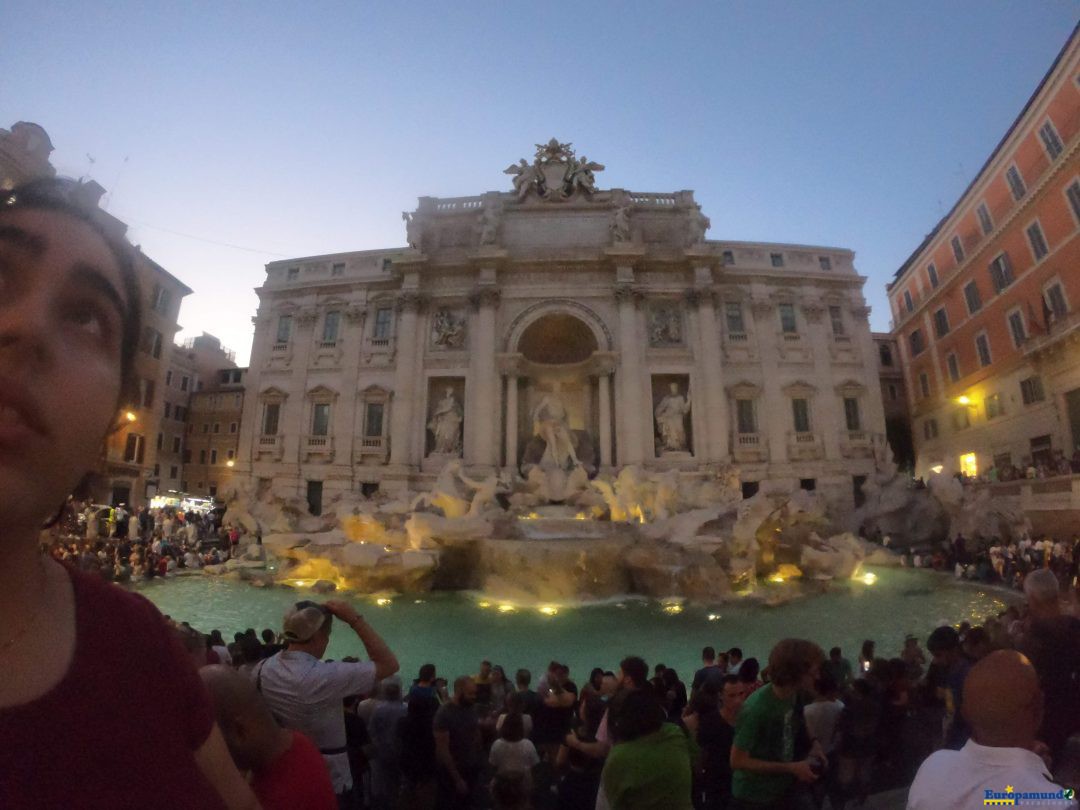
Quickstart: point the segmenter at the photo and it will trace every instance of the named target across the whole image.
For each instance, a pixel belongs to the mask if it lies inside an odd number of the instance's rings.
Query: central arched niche
[[[598,348],[596,338],[592,330],[580,319],[572,315],[564,313],[552,313],[541,317],[525,328],[518,342],[518,351],[530,362],[546,365],[565,365],[585,362]]]

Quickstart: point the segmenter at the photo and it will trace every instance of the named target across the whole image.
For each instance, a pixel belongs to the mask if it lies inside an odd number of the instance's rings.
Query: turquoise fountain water
[[[827,593],[768,608],[750,600],[709,607],[630,599],[598,605],[520,607],[488,600],[478,594],[442,593],[377,598],[354,594],[343,595],[369,619],[400,657],[403,675],[411,680],[422,663],[433,662],[446,677],[475,672],[485,657],[507,668],[529,667],[537,678],[552,658],[568,663],[579,683],[595,665],[614,670],[623,655],[642,654],[651,665],[661,661],[687,677],[699,664],[699,650],[706,644],[725,649],[735,645],[764,662],[772,645],[784,636],[810,638],[826,648],[838,644],[853,661],[864,638],[876,640],[879,655],[898,655],[905,634],[916,633],[924,645],[926,635],[941,622],[978,621],[1005,608],[1015,597],[1008,592],[955,582],[946,575],[895,568],[873,568],[872,584],[857,580],[834,583]],[[261,589],[237,582],[207,577],[189,577],[155,582],[136,588],[175,620],[185,620],[204,632],[219,628],[227,638],[248,627],[280,629],[281,617],[290,603],[303,598],[325,599],[299,589],[277,588]],[[353,633],[338,623],[333,632],[328,658],[364,653]]]

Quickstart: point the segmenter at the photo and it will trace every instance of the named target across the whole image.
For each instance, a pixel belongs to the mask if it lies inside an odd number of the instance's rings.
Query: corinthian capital
[[[491,286],[477,287],[469,294],[468,299],[470,305],[472,309],[477,310],[485,306],[494,307],[498,305],[501,299],[501,292],[497,287]]]
[[[618,303],[632,303],[635,307],[639,306],[644,299],[644,293],[639,289],[629,284],[617,284],[614,289],[614,294],[615,298]]]
[[[415,312],[423,308],[427,302],[427,296],[421,293],[411,291],[399,293],[395,302],[395,307],[398,312]]]

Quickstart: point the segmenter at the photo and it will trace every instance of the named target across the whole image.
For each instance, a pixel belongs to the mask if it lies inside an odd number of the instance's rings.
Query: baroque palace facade
[[[705,240],[709,222],[689,191],[649,193],[596,189],[595,176],[604,168],[554,140],[507,169],[514,189],[461,198],[421,198],[417,210],[404,215],[408,247],[317,256],[270,263],[260,295],[236,469],[281,496],[306,496],[314,512],[337,493],[426,489],[449,462],[459,460],[468,473],[518,475],[537,465],[612,474],[627,466],[699,477],[736,467],[745,492],[817,489],[841,510],[849,510],[884,449],[884,422],[875,348],[852,251],[837,248]]]

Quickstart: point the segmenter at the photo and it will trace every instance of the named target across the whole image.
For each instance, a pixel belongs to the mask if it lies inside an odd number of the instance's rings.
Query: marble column
[[[789,399],[781,389],[781,380],[778,367],[777,326],[777,310],[775,302],[758,292],[751,300],[754,330],[758,343],[763,385],[763,393],[759,405],[759,432],[768,437],[769,461],[774,464],[786,463],[788,458],[787,447],[788,435],[792,425],[792,407]]]
[[[509,372],[506,376],[506,415],[505,434],[506,468],[512,471],[516,471],[518,464],[518,375]]]
[[[618,446],[618,462],[621,466],[643,463],[643,412],[639,330],[637,326],[637,308],[641,298],[640,292],[627,283],[615,287],[615,295],[618,309],[619,365],[617,374],[619,378]],[[651,414],[651,406],[645,410]]]
[[[610,389],[610,373],[604,372],[598,376],[599,421],[600,463],[602,469],[610,468],[612,464],[611,439],[611,412]]]
[[[418,324],[418,312],[425,299],[417,292],[404,292],[397,297],[396,308],[399,314],[395,338],[396,356],[391,422],[391,446],[390,465],[402,468],[419,463],[412,452],[415,404],[419,393],[416,389],[416,359]]]
[[[465,460],[468,465],[494,470],[497,465],[496,441],[498,422],[497,374],[495,366],[495,313],[500,297],[498,288],[491,286],[481,286],[470,295],[469,300],[476,313],[470,332],[469,383],[470,395],[467,409],[470,417],[465,426],[467,444]]]

